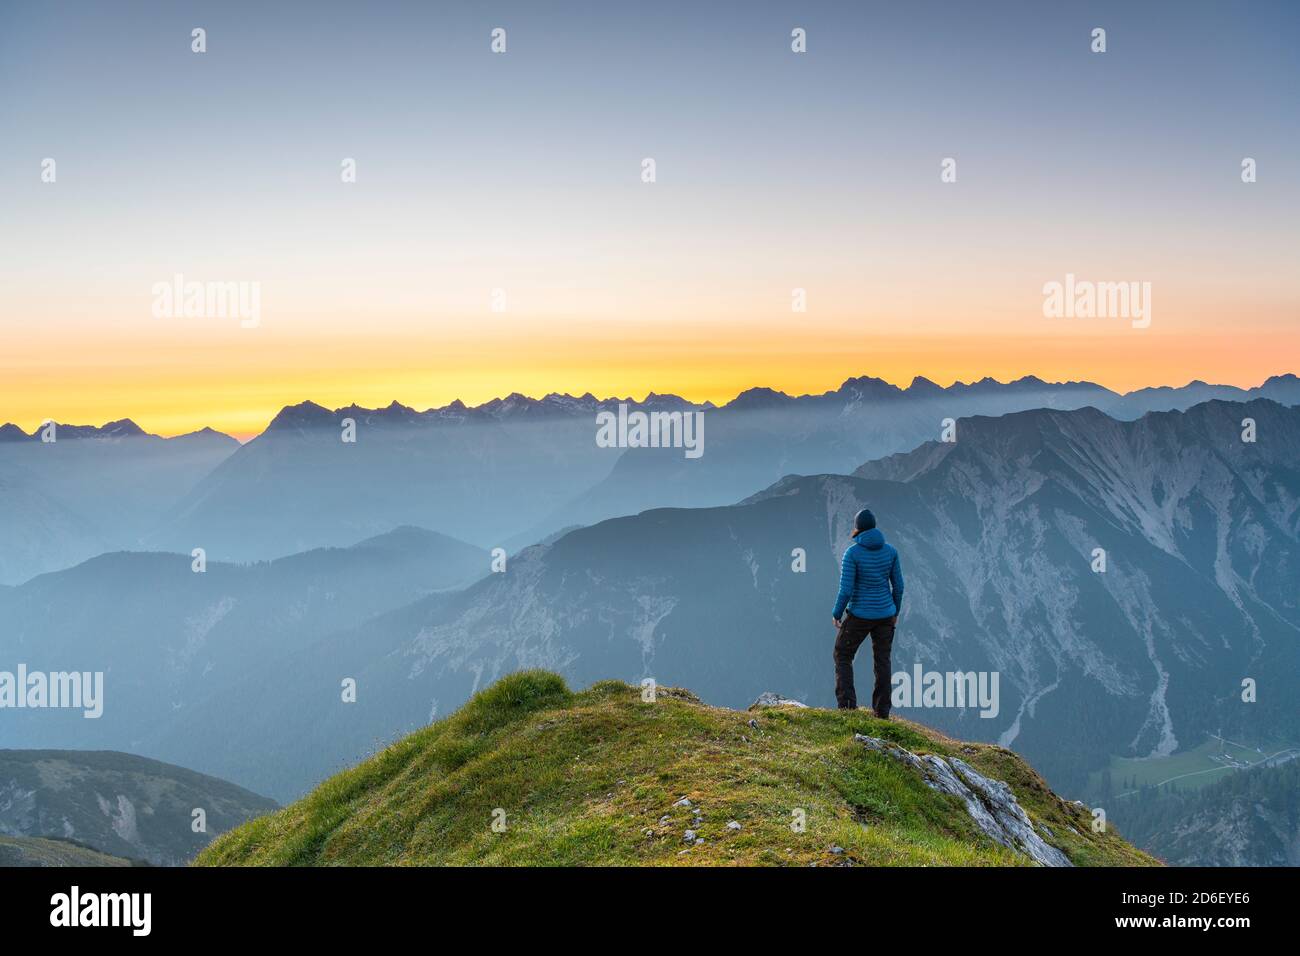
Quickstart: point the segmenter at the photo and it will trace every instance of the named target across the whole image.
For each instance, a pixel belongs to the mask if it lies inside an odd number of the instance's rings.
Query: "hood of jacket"
[[[880,550],[885,543],[885,538],[882,532],[878,528],[874,528],[859,533],[856,537],[856,543],[870,550]]]

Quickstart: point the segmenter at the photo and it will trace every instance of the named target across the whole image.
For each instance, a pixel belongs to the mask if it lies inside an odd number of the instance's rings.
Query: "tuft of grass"
[[[1154,865],[1155,861],[1111,833],[1093,834],[1089,812],[1059,799],[1017,755],[1000,747],[956,742],[912,722],[874,720],[868,713],[786,707],[743,712],[706,706],[686,690],[659,687],[655,703],[642,702],[639,688],[605,680],[580,693],[571,692],[560,677],[539,670],[512,674],[476,695],[458,712],[399,741],[356,767],[330,779],[300,801],[221,836],[194,863],[201,865],[1027,865],[1030,860],[991,841],[977,830],[959,799],[932,791],[912,769],[854,742],[854,732],[890,739],[917,753],[957,754],[982,772],[1010,784],[1029,816],[1052,829],[1054,843],[1079,865]],[[704,814],[674,805],[684,796]],[[694,830],[704,843],[684,842],[686,829]]]

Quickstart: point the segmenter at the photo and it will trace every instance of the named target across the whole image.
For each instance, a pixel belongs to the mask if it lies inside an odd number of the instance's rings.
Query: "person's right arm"
[[[851,557],[852,548],[848,548],[843,555],[839,588],[833,614],[833,618],[838,625],[850,599],[855,581],[856,566]]]

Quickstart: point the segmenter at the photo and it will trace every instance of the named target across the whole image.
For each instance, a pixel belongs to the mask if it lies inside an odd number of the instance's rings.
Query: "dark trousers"
[[[871,636],[874,668],[874,686],[872,696],[872,707],[877,717],[887,717],[890,709],[891,677],[890,656],[895,629],[894,618],[862,619],[845,612],[834,647],[835,676],[835,693],[838,705],[841,709],[853,709],[857,707],[853,663],[858,648],[867,637]]]

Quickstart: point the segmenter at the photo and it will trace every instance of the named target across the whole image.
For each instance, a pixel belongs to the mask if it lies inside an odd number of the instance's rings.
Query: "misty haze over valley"
[[[163,440],[124,420],[100,427],[58,425],[53,443],[9,425],[0,428],[0,572],[5,654],[33,670],[104,671],[107,707],[95,721],[74,712],[9,711],[8,747],[126,751],[212,775],[285,802],[387,742],[454,710],[496,679],[525,668],[553,669],[579,688],[610,677],[690,687],[708,703],[740,708],[770,687],[817,706],[831,706],[827,613],[854,512],[869,506],[906,558],[908,598],[894,651],[895,669],[998,672],[1001,700],[992,718],[966,707],[898,712],[960,738],[996,742],[1024,754],[1061,794],[1099,796],[1122,761],[1174,758],[1217,736],[1274,745],[1283,764],[1300,739],[1300,721],[1290,694],[1300,673],[1300,379],[1281,374],[1250,390],[1200,384],[1120,395],[1089,383],[983,382],[942,388],[920,378],[903,390],[874,378],[851,379],[830,393],[795,397],[755,387],[718,409],[652,393],[644,402],[555,395],[431,409],[288,406],[245,445],[210,430]],[[635,409],[704,412],[704,455],[693,461],[674,449],[597,447],[595,415],[622,402]],[[1259,705],[1234,706],[1244,676],[1258,681]],[[342,679],[356,680],[356,703],[340,704]],[[1243,419],[1254,420],[1258,441],[1242,442]],[[954,421],[956,441],[940,441],[945,419]],[[1096,548],[1107,553],[1104,574],[1092,567]]]

